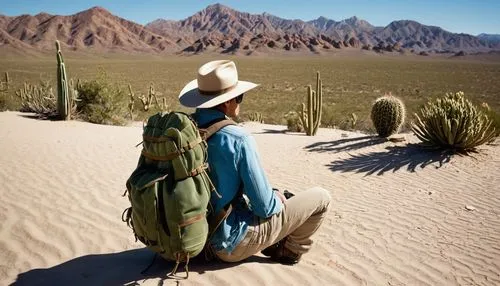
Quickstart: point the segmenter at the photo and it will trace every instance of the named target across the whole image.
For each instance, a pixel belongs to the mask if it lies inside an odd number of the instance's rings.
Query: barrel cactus
[[[416,120],[412,125],[412,129],[416,136],[426,145],[446,149],[450,149],[459,152],[467,152],[482,144],[492,141],[496,136],[495,129],[493,126],[493,122],[483,111],[479,109],[466,99],[463,92],[458,92],[454,94],[449,92],[444,98],[439,98],[434,102],[430,102],[420,111],[420,115],[415,114]]]
[[[377,132],[379,136],[384,138],[392,135],[398,132],[404,121],[405,115],[405,109],[404,105],[401,100],[389,94],[384,96],[377,99],[372,107],[371,114],[371,118]]]

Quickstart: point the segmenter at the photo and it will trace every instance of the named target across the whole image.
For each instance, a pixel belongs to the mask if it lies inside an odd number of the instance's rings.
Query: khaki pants
[[[236,247],[231,254],[222,250],[215,253],[222,260],[228,262],[235,262],[243,260],[276,243],[288,235],[285,247],[291,251],[298,254],[306,253],[310,248],[313,243],[311,237],[318,229],[327,213],[331,198],[328,192],[324,188],[315,187],[302,192],[287,200],[280,212],[267,219],[254,218],[254,223],[248,227],[248,231],[245,237]]]

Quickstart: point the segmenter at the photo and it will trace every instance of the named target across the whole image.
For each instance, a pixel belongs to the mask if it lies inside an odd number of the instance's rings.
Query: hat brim
[[[179,100],[182,105],[187,107],[196,108],[210,108],[216,106],[240,95],[258,86],[259,85],[254,83],[245,81],[238,81],[237,85],[229,91],[223,94],[214,96],[203,95],[199,93],[197,80],[195,79],[187,84],[182,90],[179,95]]]

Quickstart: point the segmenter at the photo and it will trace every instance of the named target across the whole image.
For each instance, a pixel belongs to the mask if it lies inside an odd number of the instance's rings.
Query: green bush
[[[468,151],[474,149],[475,147],[491,141],[496,137],[493,121],[481,110],[474,106],[469,100],[465,99],[463,92],[458,92],[454,94],[449,93],[443,98],[438,99],[434,102],[430,102],[420,110],[420,116],[415,113],[416,121],[412,125],[412,129],[415,134],[424,144],[440,148],[451,149],[460,152]]]
[[[99,124],[121,125],[125,124],[126,120],[128,102],[127,95],[122,91],[116,87],[112,86],[105,75],[101,75],[99,79],[81,83],[76,86],[78,95],[77,108],[78,117],[86,121]]]

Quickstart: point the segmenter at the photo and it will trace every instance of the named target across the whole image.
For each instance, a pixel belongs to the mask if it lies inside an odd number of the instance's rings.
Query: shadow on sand
[[[319,142],[309,145],[305,147],[306,150],[312,152],[320,152],[318,153],[327,152],[337,152],[355,150],[387,142],[387,139],[376,136],[364,136],[362,137],[348,138],[336,140],[335,141]]]
[[[451,151],[431,150],[425,148],[417,144],[409,144],[405,146],[395,146],[387,147],[385,152],[372,152],[367,154],[353,155],[347,159],[335,161],[327,165],[331,171],[365,173],[370,176],[371,174],[382,175],[388,171],[396,171],[406,166],[406,169],[411,172],[415,172],[417,167],[424,168],[437,162],[434,168],[439,168],[450,161],[453,154]]]
[[[264,131],[259,132],[255,132],[255,134],[286,134],[287,132],[287,130],[285,129],[281,130],[267,129],[262,130]]]
[[[16,281],[12,285],[137,285],[142,284],[145,280],[161,278],[160,285],[168,279],[167,275],[173,268],[175,263],[157,257],[153,265],[143,274],[140,272],[146,269],[153,259],[154,253],[145,248],[114,253],[90,255],[82,256],[52,267],[44,269],[35,269],[19,274]],[[214,271],[239,265],[240,263],[205,262],[202,257],[204,255],[200,255],[189,263],[189,269],[191,273],[196,272],[202,274],[209,271]],[[253,256],[241,263],[255,262],[260,263],[273,263],[268,259],[257,256]],[[180,266],[177,274],[181,277],[185,275],[184,268]]]
[[[388,171],[396,171],[406,166],[407,170],[411,172],[415,172],[417,167],[424,168],[429,165],[436,163],[436,168],[440,168],[444,164],[449,162],[453,153],[452,151],[430,149],[418,144],[406,144],[403,146],[391,146],[384,148],[388,151],[367,153],[365,154],[353,155],[349,158],[331,162],[327,166],[331,171],[366,173],[367,176],[372,174],[381,175]],[[388,142],[388,139],[375,136],[361,136],[363,137],[347,138],[325,142],[318,142],[305,147],[306,151],[323,153],[326,152],[345,152],[352,151]]]
[[[23,113],[18,115],[24,118],[40,120],[59,121],[60,121],[57,114],[45,114],[27,113]]]

